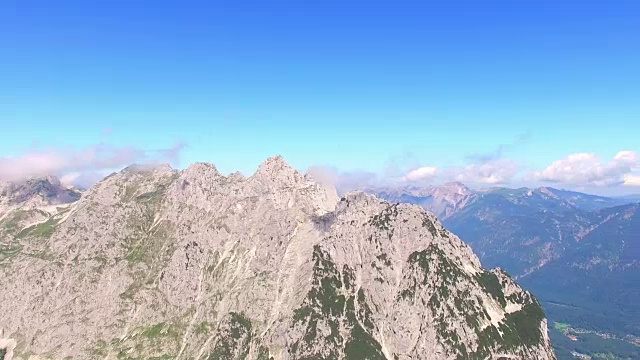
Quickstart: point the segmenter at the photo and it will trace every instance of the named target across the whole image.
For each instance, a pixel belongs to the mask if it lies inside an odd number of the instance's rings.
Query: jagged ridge
[[[281,157],[273,157],[264,162],[252,177],[235,175],[224,177],[210,164],[195,164],[180,172],[164,167],[139,169],[134,167],[108,177],[87,191],[64,215],[52,218],[49,233],[33,232],[4,239],[15,249],[11,256],[0,258],[0,276],[6,279],[0,300],[0,336],[15,341],[10,356],[21,359],[36,354],[42,358],[81,358],[308,359],[417,359],[511,357],[534,359],[554,359],[546,333],[546,322],[535,299],[516,285],[503,271],[485,272],[468,246],[442,228],[436,218],[413,205],[394,205],[356,191],[339,200],[334,190],[321,186],[289,167]]]

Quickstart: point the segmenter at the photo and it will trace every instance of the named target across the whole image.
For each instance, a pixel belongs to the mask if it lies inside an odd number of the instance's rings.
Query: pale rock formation
[[[248,179],[238,174],[223,177],[212,164],[197,163],[179,172],[164,166],[132,166],[97,183],[71,206],[48,215],[46,221],[27,228],[2,232],[0,252],[0,344],[10,344],[5,359],[350,359],[480,359],[491,358],[554,359],[544,316],[536,300],[500,270],[486,271],[467,245],[444,229],[433,215],[414,205],[394,205],[357,191],[339,199],[334,189],[320,185],[288,166],[281,157],[271,157]]]

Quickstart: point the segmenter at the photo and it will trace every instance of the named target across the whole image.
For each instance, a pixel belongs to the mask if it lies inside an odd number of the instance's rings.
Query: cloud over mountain
[[[341,194],[354,189],[358,189],[369,186],[380,184],[381,178],[375,173],[364,171],[351,171],[343,172],[332,166],[312,166],[307,169],[306,174],[319,183],[332,186]]]
[[[0,157],[0,180],[7,181],[17,181],[32,177],[51,175],[59,175],[64,182],[76,185],[85,185],[98,180],[108,173],[134,163],[175,163],[179,161],[179,156],[185,145],[178,143],[166,149],[146,150],[132,146],[119,147],[104,143],[100,143],[81,148],[67,147],[54,147],[33,150],[17,156],[6,156]]]
[[[629,174],[625,174],[623,178],[624,183],[623,184],[623,185],[628,186],[640,187],[640,175]]]
[[[474,184],[490,184],[492,185],[508,183],[516,174],[518,170],[518,166],[514,161],[507,159],[498,159],[476,164],[471,164],[458,168],[452,168],[447,171],[451,179],[456,181]]]
[[[615,186],[624,184],[629,185],[639,184],[640,177],[632,174],[634,170],[638,168],[639,162],[639,157],[636,152],[627,150],[620,151],[608,162],[603,162],[601,158],[594,153],[576,153],[555,161],[542,171],[536,172],[532,176],[535,180],[574,185],[599,186]]]
[[[423,166],[410,171],[405,175],[403,179],[410,182],[417,181],[425,181],[434,179],[438,174],[438,168],[430,166]]]

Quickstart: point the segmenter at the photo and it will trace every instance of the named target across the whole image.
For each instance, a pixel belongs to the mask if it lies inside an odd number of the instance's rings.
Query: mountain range
[[[595,331],[640,337],[640,313],[637,305],[640,301],[640,219],[638,213],[639,204],[633,202],[635,198],[611,198],[546,187],[513,189],[499,188],[472,190],[460,183],[450,183],[442,186],[367,189],[367,191],[390,201],[418,204],[438,215],[443,221],[443,225],[470,245],[485,266],[502,268],[540,298],[552,321],[567,323]]]
[[[547,321],[536,298],[499,269],[486,270],[468,245],[444,228],[433,214],[414,204],[393,204],[362,192],[350,192],[340,199],[333,188],[317,183],[287,165],[280,156],[267,159],[251,177],[236,173],[224,177],[212,164],[196,163],[179,172],[167,166],[132,166],[111,175],[82,193],[51,178],[34,179],[20,184],[3,184],[1,195],[0,234],[0,348],[5,359],[357,359],[556,359],[547,332]]]

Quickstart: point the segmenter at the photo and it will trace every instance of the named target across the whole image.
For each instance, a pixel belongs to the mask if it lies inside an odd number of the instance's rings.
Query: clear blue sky
[[[506,156],[524,166],[539,169],[574,152],[594,152],[608,161],[620,150],[640,151],[640,1],[526,1],[368,2],[322,1],[312,5],[301,1],[248,2],[230,1],[100,1],[0,1],[0,156],[17,156],[36,147],[61,146],[85,147],[104,141],[113,146],[134,146],[149,150],[169,147],[179,141],[187,145],[182,154],[183,165],[196,161],[214,162],[225,172],[237,169],[249,173],[265,158],[278,152],[299,169],[324,163],[342,170],[381,171],[391,160],[409,153],[417,164],[441,167],[466,165],[469,155],[488,153],[526,133],[530,139],[511,148]]]

